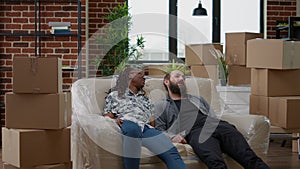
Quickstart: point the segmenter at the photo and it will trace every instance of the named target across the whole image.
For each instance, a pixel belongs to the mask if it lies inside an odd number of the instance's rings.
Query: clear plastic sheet
[[[72,117],[71,140],[71,156],[73,163],[73,169],[104,169],[108,168],[123,169],[122,150],[122,137],[118,126],[115,121],[107,117],[103,117],[102,114],[105,98],[109,89],[114,86],[116,79],[114,76],[109,78],[94,78],[80,79],[74,83],[71,90],[72,94],[72,108],[73,112]],[[215,111],[217,116],[235,125],[244,136],[257,154],[262,154],[267,153],[269,141],[269,131],[270,125],[269,121],[266,117],[257,115],[241,115],[227,108],[220,98],[212,81],[208,79],[200,78],[187,78],[186,82],[188,89],[188,93],[196,95],[200,95],[204,97]],[[165,97],[165,90],[161,78],[147,78],[144,89],[154,102]],[[175,144],[179,152],[190,169],[197,168],[205,168],[202,162],[200,162],[189,145]],[[141,169],[152,168],[157,168],[161,166],[165,167],[160,160],[144,147],[142,151]],[[228,162],[229,168],[240,168],[231,158],[225,157]]]

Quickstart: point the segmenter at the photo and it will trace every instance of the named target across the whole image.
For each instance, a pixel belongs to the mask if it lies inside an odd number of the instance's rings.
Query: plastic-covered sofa
[[[72,116],[71,137],[71,156],[73,163],[73,169],[123,169],[122,150],[122,137],[118,126],[115,121],[107,117],[102,116],[103,108],[106,96],[109,89],[114,86],[116,78],[87,78],[77,80],[72,86],[72,108],[73,112]],[[263,156],[268,151],[270,122],[266,117],[258,115],[240,115],[232,110],[227,109],[220,98],[215,87],[210,79],[190,77],[186,79],[187,88],[189,93],[203,96],[217,113],[216,115],[222,119],[230,122],[236,126],[238,130],[242,133],[250,145],[259,156]],[[183,159],[190,169],[194,169],[207,168],[204,163],[200,161],[193,151],[190,145],[186,144],[175,144]],[[147,78],[144,89],[152,100],[156,101],[165,97],[165,92],[161,78]],[[166,168],[165,164],[144,147],[142,149],[142,157],[140,167],[142,169],[162,169]],[[230,169],[243,168],[228,156],[224,155],[225,161]]]

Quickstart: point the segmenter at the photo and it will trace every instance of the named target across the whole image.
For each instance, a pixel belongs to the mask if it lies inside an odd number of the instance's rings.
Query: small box
[[[251,83],[251,69],[246,67],[247,66],[233,65],[228,65],[228,85],[250,85]]]
[[[69,92],[54,94],[17,94],[10,92],[5,94],[6,114],[6,127],[9,128],[39,129],[61,129],[67,127],[71,125],[71,95]]]
[[[146,66],[146,70],[147,70],[149,76],[156,77],[163,77],[165,75],[166,67],[168,65],[163,65],[159,64],[161,65],[150,65]]]
[[[43,94],[50,93],[58,93],[62,92],[62,61],[60,58],[52,57],[47,58],[25,57],[13,57],[13,93],[39,93]]]
[[[265,96],[260,96],[251,94],[250,96],[249,105],[249,112],[250,114],[259,115],[263,115],[267,117],[269,117],[269,97]]]
[[[43,165],[36,166],[30,167],[21,167],[21,168],[13,166],[13,165],[8,164],[4,163],[3,165],[3,169],[72,169],[72,162],[70,161],[71,162],[64,163]]]
[[[300,69],[286,70],[264,69],[252,68],[251,71],[251,94],[257,95],[268,96],[289,96],[300,95]]]
[[[286,41],[279,39],[256,39],[254,40],[249,40],[247,44],[247,67],[257,68],[280,69],[299,69],[300,67],[300,41]]]
[[[269,102],[269,117],[272,125],[280,127],[287,129],[295,129],[300,128],[300,122],[299,124],[300,118],[300,111],[299,113],[300,107],[300,96],[291,96],[287,97],[270,97]]]
[[[70,161],[70,128],[66,128],[61,130],[34,130],[18,129],[14,129],[2,128],[2,152],[3,162],[10,164],[16,167],[29,167],[50,164],[64,163]]]
[[[185,48],[185,61],[186,65],[190,66],[195,65],[216,65],[218,64],[218,60],[217,59],[213,54],[214,51],[211,50],[221,50],[219,51],[223,52],[223,45],[218,43],[209,43],[207,44],[196,44],[186,45]]]
[[[191,68],[191,75],[197,77],[205,78],[209,78],[213,80],[217,85],[218,81],[218,65],[192,65]]]
[[[225,50],[226,62],[230,65],[246,65],[247,51],[247,41],[251,39],[259,38],[263,38],[263,34],[261,33],[241,32],[233,32],[231,33],[226,33],[225,36],[225,42],[226,40],[225,47],[226,48]]]

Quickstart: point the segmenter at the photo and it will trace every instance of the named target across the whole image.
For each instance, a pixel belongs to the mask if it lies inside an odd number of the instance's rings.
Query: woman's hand
[[[116,122],[119,126],[120,128],[122,126],[123,120],[119,118],[115,119]]]
[[[109,118],[115,119],[115,115],[112,113],[107,113],[102,116],[104,116],[111,117]]]

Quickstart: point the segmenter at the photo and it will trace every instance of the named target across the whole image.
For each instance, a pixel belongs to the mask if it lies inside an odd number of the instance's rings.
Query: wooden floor
[[[300,160],[298,156],[298,153],[292,153],[291,150],[291,141],[287,141],[285,145],[285,146],[282,147],[282,140],[275,140],[272,142],[270,142],[268,154],[264,157],[265,162],[269,165],[271,169],[300,169]]]
[[[284,147],[282,147],[282,140],[278,139],[276,141],[276,139],[272,141],[271,141],[269,146],[269,150],[268,154],[264,157],[263,158],[266,163],[269,164],[270,168],[273,169],[300,169],[300,159],[298,159],[298,154],[296,153],[292,153],[291,150],[291,142],[287,141]],[[2,169],[2,153],[0,153],[0,169]]]

